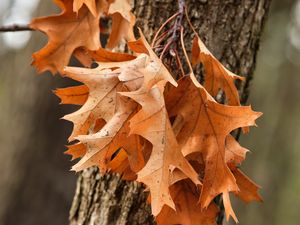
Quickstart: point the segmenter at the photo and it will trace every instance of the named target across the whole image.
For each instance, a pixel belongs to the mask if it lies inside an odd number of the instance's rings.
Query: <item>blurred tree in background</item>
[[[43,35],[32,32],[31,38],[26,31],[7,35],[0,34],[0,102],[1,106],[0,117],[0,168],[2,172],[0,178],[0,225],[67,224],[69,210],[74,193],[76,176],[68,171],[71,164],[68,157],[63,156],[64,146],[71,127],[70,123],[58,120],[62,116],[72,110],[58,105],[59,100],[51,93],[51,89],[67,86],[68,80],[48,75],[36,76],[36,72],[30,67],[31,53],[45,44],[40,41]],[[243,145],[254,151],[248,155],[248,159],[243,167],[250,176],[263,187],[261,192],[264,198],[264,203],[244,205],[237,201],[235,207],[242,225],[298,225],[300,218],[299,210],[300,206],[300,163],[300,153],[299,149],[300,143],[300,75],[300,0],[274,0],[264,33],[257,61],[257,67],[251,87],[250,102],[256,110],[264,112],[263,118],[258,121],[260,127],[241,140]],[[0,23],[4,24],[13,22],[26,23],[21,16],[13,18],[7,12],[13,13],[14,6],[23,1],[1,0],[0,13]],[[33,14],[25,15],[29,18],[48,14],[56,9],[51,8],[51,1],[41,1]],[[14,34],[24,41],[15,49],[8,43],[15,43]],[[37,5],[39,1],[35,0],[30,3]],[[30,38],[29,43],[25,41]]]
[[[1,107],[0,118],[0,172],[0,225],[15,225],[19,224],[26,225],[59,225],[68,224],[68,213],[74,193],[76,176],[69,171],[71,164],[68,157],[63,155],[64,147],[66,140],[71,128],[70,124],[59,120],[63,115],[69,112],[68,108],[59,106],[59,101],[50,90],[67,85],[65,79],[47,74],[38,77],[35,70],[30,65],[31,53],[43,45],[46,39],[43,35],[35,32],[0,33],[0,63],[1,67],[0,78],[0,103]],[[1,1],[3,21],[16,16],[22,16],[23,9],[27,14],[26,2],[35,2],[33,1],[6,1],[8,5],[2,0]],[[51,1],[42,1],[33,15],[26,15],[15,22],[25,24],[27,17],[44,15],[55,10]],[[32,35],[28,43],[25,41]]]
[[[295,225],[299,224],[300,216],[299,212],[300,204],[300,166],[299,162],[300,158],[300,153],[299,149],[300,143],[300,37],[300,1],[294,0],[280,1],[273,0],[263,36],[257,61],[257,66],[251,87],[250,102],[255,109],[262,111],[264,115],[258,122],[259,128],[252,132],[241,140],[243,146],[247,146],[253,152],[248,155],[248,159],[243,166],[249,175],[254,178],[256,182],[262,186],[261,192],[264,199],[264,204],[253,204],[245,205],[240,202],[235,206],[242,225],[263,225],[267,224],[274,225]]]

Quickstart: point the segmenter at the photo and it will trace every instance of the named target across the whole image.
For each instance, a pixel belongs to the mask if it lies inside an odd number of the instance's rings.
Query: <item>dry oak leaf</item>
[[[73,131],[69,139],[69,140],[73,140],[75,136],[86,134],[91,126],[95,123],[95,121],[101,118],[108,122],[113,116],[115,112],[115,106],[118,88],[122,88],[124,84],[120,81],[119,76],[126,77],[126,73],[132,73],[133,68],[145,67],[145,61],[143,56],[130,61],[126,61],[118,63],[101,63],[97,68],[93,69],[70,67],[66,67],[65,70],[66,76],[83,83],[89,89],[87,100],[83,106],[77,111],[62,117],[74,123]],[[127,78],[126,86],[133,88],[140,85],[138,77],[134,77],[134,82]],[[56,91],[60,98],[61,93],[64,89]],[[115,68],[121,66],[121,67],[113,71],[109,68]],[[140,73],[139,76],[143,76]]]
[[[85,4],[87,7],[96,18],[97,14],[97,11],[96,4],[95,0],[74,0],[73,3],[73,11],[77,13],[78,13],[80,8]]]
[[[64,118],[73,122],[74,126],[73,132],[70,138],[71,140],[75,138],[79,140],[87,146],[87,151],[83,158],[72,168],[78,171],[93,165],[98,165],[103,172],[107,169],[107,165],[110,160],[112,155],[121,147],[126,150],[131,169],[135,172],[142,167],[143,161],[142,155],[138,149],[137,151],[136,136],[128,137],[128,133],[126,126],[129,116],[133,113],[136,108],[136,104],[131,100],[126,97],[122,97],[116,92],[120,91],[137,90],[141,85],[143,73],[138,72],[145,67],[148,55],[142,55],[131,61],[116,63],[101,63],[96,69],[91,69],[68,67],[66,69],[66,74],[71,78],[84,83],[89,89],[89,97],[85,104],[77,111],[64,117]],[[100,118],[104,119],[108,123],[98,132],[86,135],[91,126]],[[122,77],[123,81],[120,81],[119,77]],[[116,68],[112,70],[106,68]]]
[[[76,143],[74,144],[65,146],[69,149],[63,153],[73,156],[72,157],[71,161],[72,160],[79,158],[81,158],[86,154],[87,150],[86,146],[84,144],[80,143]],[[90,129],[91,134],[92,133],[95,133],[99,131],[99,130],[103,128],[103,126],[107,123],[102,119],[97,119],[93,127],[92,128],[94,129]]]
[[[244,78],[236,75],[224,67],[213,55],[206,47],[197,34],[193,41],[192,50],[192,64],[195,65],[201,62],[203,64],[205,73],[205,81],[204,86],[208,93],[214,97],[216,97],[220,90],[222,90],[225,92],[225,96],[228,103],[230,105],[238,106],[240,103],[238,91],[235,85],[235,80],[243,80]]]
[[[232,135],[228,135],[225,140],[225,160],[228,165],[236,166],[241,164],[245,159],[246,157],[246,153],[250,151],[249,150],[241,146],[237,140],[236,141]]]
[[[175,168],[179,169],[197,185],[201,184],[198,179],[198,175],[182,154],[173,132],[165,106],[163,91],[166,81],[162,80],[149,90],[146,83],[138,91],[132,92],[122,93],[122,95],[127,96],[131,98],[142,106],[141,110],[130,119],[130,130],[131,134],[138,134],[152,143],[153,147],[150,157],[144,168],[138,172],[138,181],[143,183],[150,189],[152,214],[157,216],[165,204],[167,205],[175,210],[175,205],[170,195],[169,188],[171,184],[172,172]]]
[[[236,181],[239,187],[240,191],[236,193],[235,194],[241,199],[245,202],[248,203],[253,201],[262,202],[262,197],[259,195],[258,190],[261,188],[248,177],[239,169],[235,167],[235,168],[232,169],[232,173],[233,173],[236,179]]]
[[[54,91],[55,94],[61,99],[61,103],[59,104],[66,104],[83,105],[86,101],[88,98],[89,90],[87,86],[85,85],[81,85],[77,86],[63,88],[59,88]]]
[[[239,188],[239,191],[234,193],[234,194],[245,202],[248,203],[254,201],[261,202],[263,198],[259,195],[258,191],[260,187],[248,177],[239,169],[236,166],[241,164],[243,160],[244,161],[246,154],[249,150],[240,146],[240,144],[230,135],[228,135],[226,139],[225,150],[225,160],[228,166],[231,170],[236,180],[236,182]]]
[[[95,122],[96,120],[101,118],[108,122],[113,116],[115,112],[116,97],[117,91],[117,87],[121,85],[121,84],[118,78],[119,74],[114,72],[115,71],[107,70],[87,69],[83,68],[67,67],[65,70],[66,76],[83,83],[88,87],[89,91],[87,100],[83,106],[79,110],[65,116],[63,118],[70,121],[74,124],[73,130],[69,140],[74,140],[75,136],[86,134],[90,128]]]
[[[99,132],[93,134],[85,135],[80,135],[75,138],[88,147],[86,153],[77,164],[72,167],[72,170],[79,171],[84,169],[95,165],[99,167],[101,172],[104,172],[109,169],[108,164],[118,149],[122,148],[130,150],[133,149],[137,149],[138,143],[135,143],[136,139],[133,134],[131,137],[133,137],[133,141],[130,141],[130,137],[128,137],[128,126],[127,122],[129,118],[134,112],[136,108],[136,105],[131,99],[118,95],[115,112],[113,116],[105,125]]]
[[[53,74],[58,72],[62,74],[64,73],[63,69],[69,62],[71,55],[76,48],[83,46],[91,50],[96,50],[100,47],[99,32],[100,34],[99,25],[99,19],[104,3],[100,0],[97,5],[98,16],[95,18],[85,6],[80,9],[77,15],[73,10],[73,3],[69,0],[55,0],[54,2],[62,9],[61,13],[57,15],[38,18],[31,21],[30,26],[32,28],[46,33],[49,39],[46,46],[33,54],[33,60],[32,64],[36,67],[39,73],[49,70]]]
[[[112,52],[103,48],[99,48],[98,50],[94,51],[89,51],[90,55],[93,59],[94,60],[98,62],[118,62],[129,61],[135,59],[136,57],[130,54],[114,52]]]
[[[63,153],[73,156],[72,157],[71,161],[72,160],[76,160],[74,159],[82,158],[86,153],[86,146],[81,143],[75,143],[77,144],[69,145],[67,146],[68,150]]]
[[[262,114],[257,112],[252,111],[250,107],[234,106],[229,106],[218,104],[214,100],[196,80],[194,76],[192,75],[179,80],[177,88],[170,91],[168,95],[173,96],[173,102],[170,103],[169,113],[171,117],[179,115],[183,118],[184,123],[177,136],[177,139],[185,156],[195,152],[201,152],[205,163],[205,174],[200,199],[201,208],[206,208],[216,196],[222,193],[227,217],[227,220],[231,215],[237,222],[237,219],[232,209],[229,197],[229,192],[238,192],[239,190],[234,177],[227,165],[225,158],[225,141],[230,132],[240,127],[251,126],[255,125],[255,120]]]
[[[127,41],[131,41],[135,40],[133,29],[135,22],[135,17],[131,11],[132,8],[129,0],[114,0],[109,6],[108,14],[111,15],[112,19],[112,27],[108,42],[106,46],[108,48],[113,48],[117,46],[117,45],[123,38],[127,40]]]
[[[216,217],[219,211],[217,206],[213,203],[210,204],[207,209],[201,209],[198,203],[199,194],[195,186],[186,180],[184,180],[174,184],[170,188],[170,192],[173,199],[176,207],[176,211],[175,211],[167,206],[164,206],[160,214],[156,217],[157,225],[175,225],[179,224],[186,225],[216,225]]]
[[[85,49],[81,47],[75,50],[73,54],[81,63],[84,66],[90,68],[92,64],[94,61],[99,62],[118,62],[129,61],[135,59],[136,57],[130,54],[115,52],[110,51],[103,48],[99,48],[98,50],[93,51]]]
[[[73,55],[83,66],[87,68],[91,68],[93,61],[92,57],[90,55],[89,51],[83,47],[79,47],[74,50]]]
[[[124,149],[120,149],[119,151],[113,159],[109,162],[107,166],[110,170],[112,172],[120,174],[123,180],[129,180],[131,181],[136,180],[136,173],[132,171],[129,165],[128,155]]]
[[[136,53],[142,53],[149,54],[148,50],[144,44],[144,39],[142,38],[140,38],[134,41],[128,41],[127,44],[129,49]]]

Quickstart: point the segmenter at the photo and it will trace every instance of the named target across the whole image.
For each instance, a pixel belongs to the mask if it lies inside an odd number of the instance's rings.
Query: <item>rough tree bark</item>
[[[242,104],[246,103],[249,92],[249,85],[255,66],[256,55],[263,26],[270,4],[271,0],[187,0],[186,3],[191,21],[205,43],[213,53],[225,66],[233,71],[246,77],[246,82],[239,85]],[[90,168],[78,176],[77,188],[70,213],[70,225],[77,225],[91,224],[96,225],[133,225],[142,224],[146,225],[155,224],[151,215],[149,206],[145,202],[147,197],[143,190],[142,186],[133,182],[125,182],[120,180],[119,176],[111,174],[101,176],[96,168]],[[137,25],[141,27],[148,40],[151,40],[155,32],[162,23],[175,12],[178,10],[177,1],[171,0],[134,0],[134,10],[137,17]],[[192,32],[186,29],[186,36],[192,41]],[[218,224],[222,224],[222,215],[220,215]]]

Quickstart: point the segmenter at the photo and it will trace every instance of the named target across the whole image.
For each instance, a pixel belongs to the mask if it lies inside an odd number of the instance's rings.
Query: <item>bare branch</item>
[[[30,25],[26,24],[11,24],[13,25],[0,26],[0,32],[9,32],[24,31],[33,31],[33,29],[28,26]]]

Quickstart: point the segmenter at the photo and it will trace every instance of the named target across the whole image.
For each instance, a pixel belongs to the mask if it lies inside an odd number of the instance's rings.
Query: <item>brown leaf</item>
[[[86,146],[81,143],[75,143],[77,144],[69,145],[67,146],[68,150],[63,153],[73,156],[72,157],[71,161],[72,160],[76,160],[75,159],[83,157],[86,153],[87,149],[86,151]]]
[[[122,175],[122,179],[127,180],[135,180],[136,178],[136,173],[135,173],[130,169],[129,165],[128,156],[125,150],[124,149],[120,149],[118,153],[116,155],[107,165],[108,168],[110,168],[110,171],[117,173]]]
[[[93,58],[90,56],[90,52],[86,49],[83,47],[78,47],[78,49],[77,47],[73,53],[73,56],[85,67],[90,68],[93,62]]]
[[[216,97],[219,91],[222,90],[224,91],[229,105],[233,105],[236,106],[240,105],[239,94],[234,82],[238,79],[241,80],[245,79],[236,75],[224,67],[212,54],[206,47],[199,37],[196,35],[193,42],[192,53],[192,64],[195,65],[201,62],[203,64],[205,72],[205,82],[204,86],[208,93],[215,97]]]
[[[106,46],[108,48],[113,48],[117,46],[117,45],[123,38],[129,41],[135,40],[135,38],[133,32],[133,27],[135,23],[135,17],[131,11],[131,6],[128,0],[114,0],[114,2],[110,4],[108,12],[108,14],[110,14],[112,18],[112,29],[108,42]]]
[[[130,50],[131,50],[136,53],[142,53],[149,54],[149,53],[146,47],[142,38],[137,39],[139,40],[132,41],[128,41],[127,44]]]
[[[132,55],[124,53],[113,52],[105,49],[103,48],[99,48],[98,50],[92,51],[82,48],[77,48],[74,52],[73,54],[81,63],[83,65],[86,67],[90,68],[91,66],[94,61],[99,62],[120,62],[129,61],[135,59],[136,57]]]
[[[71,138],[75,137],[87,146],[88,151],[85,155],[72,169],[78,171],[93,165],[98,165],[102,171],[109,169],[107,166],[113,155],[120,147],[124,149],[128,155],[128,159],[130,166],[133,171],[137,171],[141,169],[144,164],[143,156],[138,146],[139,139],[134,135],[129,136],[127,121],[132,114],[135,113],[136,105],[134,102],[126,97],[120,97],[117,91],[132,91],[138,89],[141,85],[144,70],[148,61],[146,55],[142,55],[131,61],[118,63],[119,68],[116,67],[116,63],[101,63],[98,68],[94,69],[73,68],[69,67],[66,70],[69,77],[82,82],[89,87],[89,96],[87,102],[76,112],[64,117],[74,123],[74,129]],[[79,134],[86,134],[91,125],[100,118],[103,118],[107,123],[99,132],[86,135]],[[115,68],[113,71],[107,68]]]
[[[174,98],[169,101],[169,112],[171,117],[179,115],[183,117],[184,123],[180,131],[177,136],[179,143],[182,148],[183,154],[186,155],[199,151],[202,153],[205,164],[205,173],[200,200],[202,208],[206,208],[217,195],[223,192],[224,204],[228,219],[230,215],[237,221],[229,200],[229,192],[236,192],[239,190],[234,177],[227,165],[225,159],[225,140],[232,130],[241,127],[255,125],[255,119],[259,117],[262,113],[253,112],[250,107],[232,106],[227,106],[216,103],[213,99],[194,78],[186,77],[179,81],[179,87],[168,92],[170,97]]]
[[[118,96],[116,104],[116,111],[113,116],[100,131],[94,134],[84,135],[80,135],[76,138],[82,143],[86,145],[88,150],[84,156],[77,164],[72,167],[72,170],[79,171],[84,169],[95,165],[99,167],[100,171],[104,172],[108,169],[107,164],[111,160],[114,153],[121,147],[126,149],[137,148],[136,142],[133,146],[125,146],[133,142],[128,140],[128,133],[126,124],[129,118],[132,114],[136,108],[136,104],[131,100],[125,97]]]
[[[99,22],[100,12],[97,17],[94,17],[86,7],[81,8],[78,13],[73,12],[73,5],[72,1],[66,0],[55,0],[54,2],[62,9],[61,13],[57,15],[38,18],[31,21],[30,26],[32,28],[46,33],[49,39],[47,45],[37,52],[33,54],[33,60],[32,64],[36,67],[39,73],[49,70],[53,74],[58,72],[62,74],[64,73],[63,69],[69,62],[71,55],[76,48],[83,46],[88,49],[92,50],[96,50],[100,47],[99,32]],[[97,5],[97,12],[103,11],[104,3],[102,0]]]
[[[176,207],[176,212],[171,208],[167,206],[164,206],[160,214],[156,217],[157,225],[177,225],[179,224],[184,225],[216,225],[216,218],[218,211],[218,207],[213,203],[210,204],[207,209],[202,210],[198,203],[199,194],[195,186],[185,180],[176,183],[170,187],[170,192],[173,199]]]
[[[225,160],[227,164],[235,166],[240,164],[245,160],[246,154],[249,150],[240,146],[240,144],[230,135],[228,135],[225,140]]]
[[[67,115],[62,118],[73,122],[74,126],[73,131],[69,139],[69,140],[73,140],[77,135],[87,134],[88,130],[94,123],[98,119],[103,118],[106,122],[110,120],[113,116],[115,112],[116,95],[117,89],[121,85],[118,78],[118,74],[110,70],[104,70],[77,68],[73,67],[69,67],[65,70],[67,76],[75,80],[79,81],[83,83],[88,87],[89,91],[89,95],[87,100],[83,106],[77,111],[73,113]]]
[[[232,171],[236,179],[236,181],[239,187],[240,191],[236,193],[235,194],[241,199],[245,202],[248,203],[254,201],[262,202],[262,198],[259,194],[258,191],[260,188],[260,187],[244,174],[240,169],[234,168]]]
[[[89,90],[87,86],[85,85],[78,85],[80,86],[76,86],[64,88],[61,88],[57,89],[53,92],[61,99],[61,103],[59,104],[66,104],[83,105],[86,101],[88,97],[89,93]]]
[[[129,54],[123,53],[112,52],[103,48],[99,48],[98,50],[94,51],[90,51],[90,55],[95,61],[100,62],[121,62],[128,61],[132,60],[136,58],[135,56]]]
[[[147,84],[144,84],[138,91],[123,93],[121,94],[131,98],[142,106],[141,110],[130,120],[130,127],[131,133],[139,135],[150,141],[153,146],[152,152],[149,160],[146,165],[138,174],[138,178],[137,180],[147,185],[150,190],[151,196],[151,202],[152,212],[154,216],[158,215],[164,205],[167,205],[175,210],[175,206],[170,195],[169,190],[172,172],[175,168],[179,169],[197,185],[201,184],[197,174],[188,162],[183,156],[181,152],[172,129],[165,106],[163,93],[165,82],[164,80],[154,86],[147,92]]]
[[[77,13],[78,13],[80,8],[85,4],[87,7],[96,18],[97,14],[97,11],[96,4],[95,0],[74,0],[73,3],[73,11]]]

